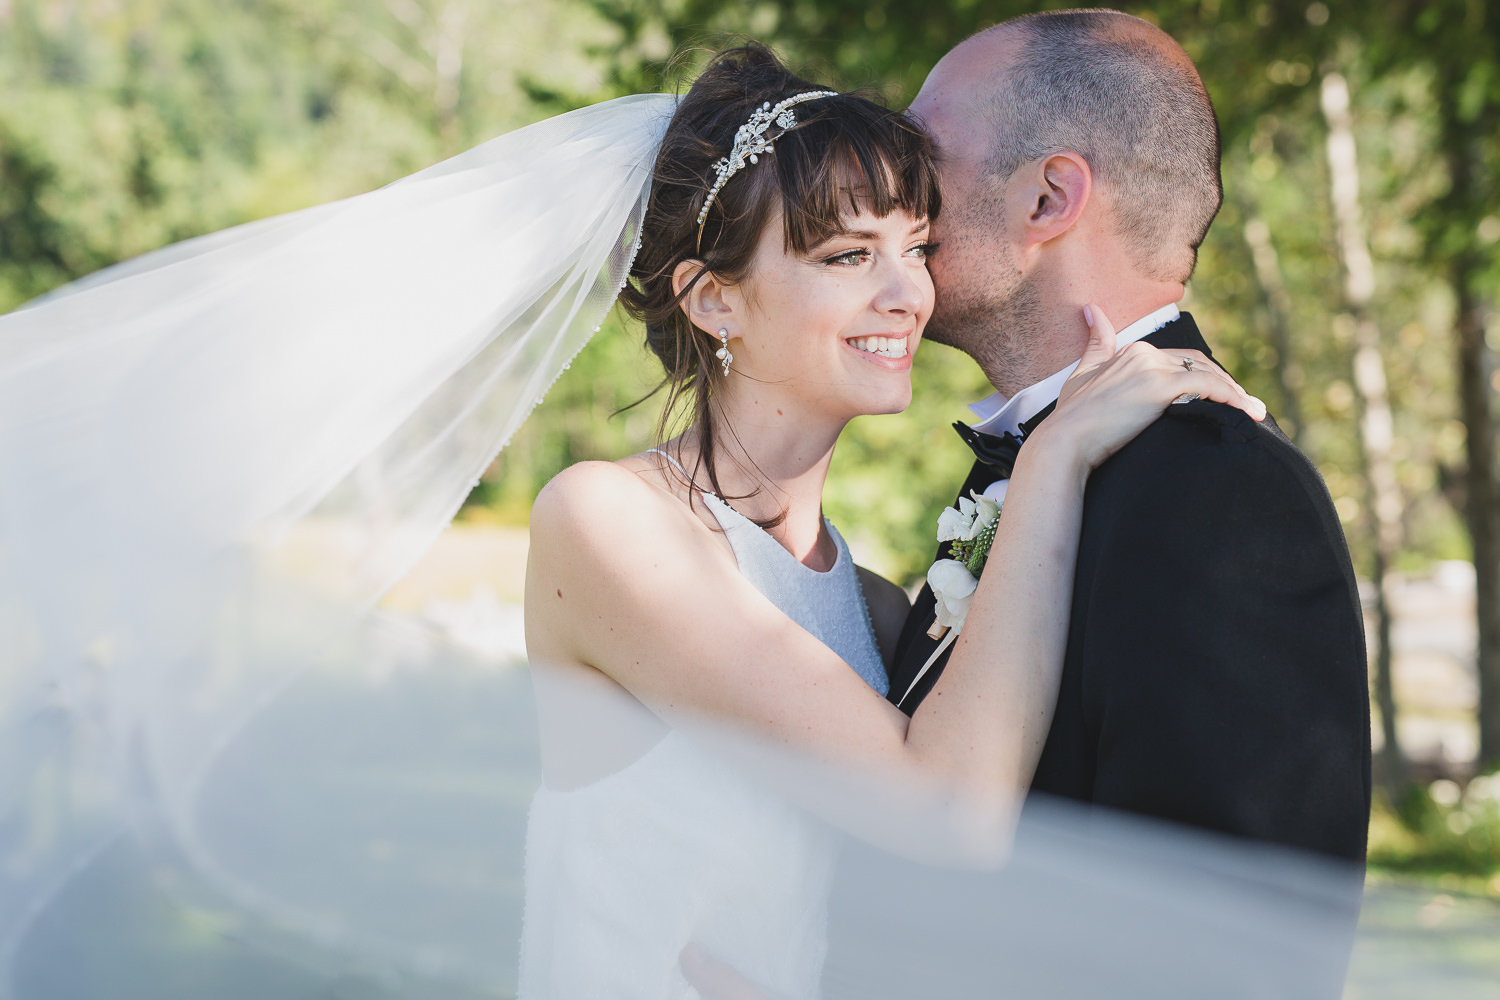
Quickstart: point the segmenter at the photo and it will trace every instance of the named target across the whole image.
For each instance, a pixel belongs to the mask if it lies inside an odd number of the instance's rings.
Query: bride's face
[[[844,419],[863,414],[899,412],[909,404],[911,360],[933,307],[934,293],[926,262],[929,249],[927,222],[899,209],[882,218],[866,209],[843,220],[843,231],[801,255],[784,247],[780,218],[773,219],[761,236],[749,277],[736,289],[738,329],[731,331],[734,367],[744,379],[731,380],[761,395],[790,393],[803,412]]]

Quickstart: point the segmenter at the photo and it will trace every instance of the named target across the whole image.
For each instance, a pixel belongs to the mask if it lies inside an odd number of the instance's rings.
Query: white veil
[[[103,271],[0,319],[0,1000],[90,997],[498,997],[515,989],[526,809],[538,781],[535,723],[527,671],[478,661],[369,606],[435,540],[485,467],[597,327],[628,274],[672,97],[652,94],[609,102],[519,130],[373,193],[189,241]],[[834,896],[825,996],[1274,996],[1336,996],[1348,945],[1350,872],[1303,857],[1042,804],[1030,809],[1012,862],[1002,873],[940,872],[855,845],[846,851]],[[766,754],[780,781],[794,771]]]
[[[166,828],[203,869],[214,865],[201,843],[200,783],[240,725],[287,680],[373,628],[344,609],[365,607],[406,571],[442,531],[482,472],[600,323],[624,283],[638,243],[656,151],[676,102],[666,94],[609,101],[511,133],[374,192],[177,244],[98,273],[0,318],[0,813],[0,949],[8,950],[65,879],[132,820]]]

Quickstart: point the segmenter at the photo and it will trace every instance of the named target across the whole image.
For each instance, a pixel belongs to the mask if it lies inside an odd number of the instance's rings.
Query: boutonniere
[[[950,628],[956,633],[960,632],[995,535],[1001,508],[999,502],[971,491],[970,498],[960,498],[958,508],[947,507],[938,518],[937,540],[951,542],[949,551],[951,558],[937,560],[928,571],[927,580],[936,598],[936,619],[928,634],[935,639],[942,638]]]
[[[958,508],[947,507],[938,519],[937,540],[950,542],[949,558],[937,560],[927,572],[927,581],[934,593],[936,618],[926,634],[941,641],[912,680],[902,698],[902,702],[961,632],[981,574],[993,542],[1002,506],[999,502],[971,491],[970,498],[960,498]]]

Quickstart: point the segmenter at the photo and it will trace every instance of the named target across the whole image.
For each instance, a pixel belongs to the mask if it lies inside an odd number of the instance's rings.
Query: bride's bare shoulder
[[[538,494],[531,512],[532,544],[556,537],[587,543],[597,534],[606,534],[618,543],[623,537],[656,538],[688,532],[694,523],[684,516],[687,508],[665,485],[666,479],[647,456],[636,455],[618,462],[588,461],[575,464],[560,472]]]

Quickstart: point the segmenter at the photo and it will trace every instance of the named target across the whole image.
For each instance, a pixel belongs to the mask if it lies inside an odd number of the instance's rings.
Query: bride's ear
[[[713,272],[705,269],[702,260],[688,259],[679,263],[673,273],[673,293],[681,294],[684,287],[692,286],[680,301],[680,307],[693,325],[707,333],[714,334],[721,328],[732,327],[736,297],[729,286]]]

